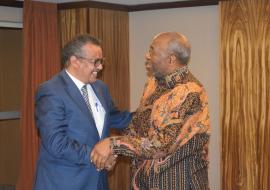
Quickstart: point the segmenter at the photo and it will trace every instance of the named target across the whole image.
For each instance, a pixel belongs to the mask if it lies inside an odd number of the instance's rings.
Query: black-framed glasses
[[[101,64],[103,66],[105,62],[105,58],[104,57],[102,58],[95,59],[91,59],[79,56],[76,56],[77,58],[82,59],[86,61],[88,63],[94,64],[95,67],[99,67]]]

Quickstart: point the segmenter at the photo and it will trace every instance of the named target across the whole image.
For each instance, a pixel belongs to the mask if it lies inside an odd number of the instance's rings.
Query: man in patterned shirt
[[[187,65],[190,58],[191,49],[188,40],[184,35],[174,32],[167,32],[156,35],[151,44],[149,51],[146,55],[146,67],[152,74],[148,79],[138,108],[133,116],[132,121],[123,136],[110,137],[97,144],[91,154],[91,159],[98,169],[102,169],[106,166],[108,157],[112,154],[129,156],[133,159],[131,188],[135,190],[202,190],[209,189],[208,180],[208,166],[207,153],[210,131],[209,117],[207,96],[205,90],[202,85],[190,72]]]

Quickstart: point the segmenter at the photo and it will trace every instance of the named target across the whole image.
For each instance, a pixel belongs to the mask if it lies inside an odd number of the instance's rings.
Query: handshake
[[[114,155],[113,152],[111,145],[111,141],[110,138],[107,138],[97,143],[92,150],[90,157],[91,162],[95,165],[98,171],[105,169],[109,171],[113,169],[115,165],[117,157],[117,155]]]

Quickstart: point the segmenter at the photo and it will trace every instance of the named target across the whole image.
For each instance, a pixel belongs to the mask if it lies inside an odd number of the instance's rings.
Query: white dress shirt
[[[105,115],[106,113],[102,105],[96,95],[91,85],[89,84],[87,84],[87,90],[89,101],[92,111],[94,120],[100,137],[102,136],[102,131],[103,131]],[[82,94],[81,89],[85,84],[73,76],[66,70],[66,72],[68,75],[78,88]]]

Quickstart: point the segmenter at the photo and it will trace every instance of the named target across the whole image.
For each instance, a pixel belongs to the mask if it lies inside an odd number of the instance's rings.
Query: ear
[[[171,56],[170,54],[170,64],[172,64],[176,63],[176,57],[173,53]]]
[[[80,66],[79,65],[79,61],[76,56],[72,55],[69,60],[71,66],[76,67]]]

